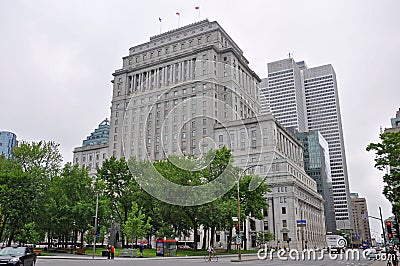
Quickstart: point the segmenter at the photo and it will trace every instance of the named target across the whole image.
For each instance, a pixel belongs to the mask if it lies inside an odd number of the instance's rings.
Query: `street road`
[[[114,260],[105,260],[97,259],[93,260],[89,259],[66,259],[44,258],[39,257],[36,265],[39,266],[55,265],[60,266],[76,266],[74,265],[91,266],[115,265],[122,266],[140,265],[147,266],[164,266],[197,265],[201,266],[202,265],[269,265],[267,266],[275,265],[296,266],[301,265],[324,266],[332,266],[336,265],[345,266],[364,266],[371,265],[374,261],[367,260],[362,258],[359,260],[339,260],[341,259],[333,260],[326,256],[325,256],[323,260],[312,261],[302,260],[297,261],[291,260],[270,259],[264,260],[250,260],[257,258],[254,256],[248,257],[250,256],[243,257],[244,260],[249,260],[240,263],[236,262],[230,262],[237,257],[219,257],[219,262],[205,262],[203,258],[146,258],[125,259],[117,258]]]

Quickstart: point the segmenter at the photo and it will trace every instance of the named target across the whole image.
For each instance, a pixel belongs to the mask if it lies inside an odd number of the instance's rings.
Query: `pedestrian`
[[[398,266],[398,257],[397,252],[394,248],[394,246],[390,246],[389,249],[389,259],[391,262],[393,266]]]
[[[115,247],[113,246],[111,246],[111,259],[114,259],[115,251]]]
[[[110,259],[111,253],[111,245],[108,245],[107,248],[107,259]]]
[[[139,247],[140,253],[140,257],[143,257],[144,245],[142,244],[141,243]]]

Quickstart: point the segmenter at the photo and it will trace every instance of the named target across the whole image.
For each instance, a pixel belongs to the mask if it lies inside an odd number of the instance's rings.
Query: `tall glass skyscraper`
[[[268,63],[268,77],[267,81],[260,84],[268,84],[261,91],[260,99],[266,101],[277,121],[287,128],[297,130],[301,132],[310,131],[319,131],[328,143],[330,159],[334,204],[335,208],[336,224],[338,229],[349,229],[353,227],[351,215],[350,198],[345,151],[344,144],[340,109],[335,71],[331,65],[326,65],[309,68],[304,61],[296,62],[291,58],[287,58],[279,61]],[[267,109],[263,107],[262,111]]]
[[[334,208],[332,185],[332,181],[330,165],[330,161],[328,143],[318,131],[298,133],[294,135],[301,143],[304,149],[304,166],[306,173],[316,181],[317,185],[317,191],[323,196],[324,200],[325,227],[327,232],[336,232],[336,222]]]
[[[0,156],[5,156],[7,159],[12,157],[12,150],[17,144],[16,136],[14,133],[6,131],[0,131]]]

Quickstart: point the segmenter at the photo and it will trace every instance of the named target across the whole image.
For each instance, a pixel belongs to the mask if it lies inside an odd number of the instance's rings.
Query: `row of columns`
[[[150,89],[157,88],[171,84],[188,80],[195,78],[195,69],[196,60],[195,59],[191,60],[187,60],[177,63],[176,63],[152,70],[129,76],[128,79],[129,80],[128,85],[129,87],[128,91],[133,92],[133,91]]]

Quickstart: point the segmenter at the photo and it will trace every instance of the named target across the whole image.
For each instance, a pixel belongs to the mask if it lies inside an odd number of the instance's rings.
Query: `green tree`
[[[111,212],[114,218],[122,225],[126,224],[129,212],[132,210],[132,205],[136,199],[140,189],[128,167],[128,166],[124,158],[118,159],[111,157],[111,158],[103,162],[102,167],[97,170],[97,187],[108,201]],[[125,242],[125,237],[123,233],[121,237],[123,245]]]
[[[37,226],[35,222],[31,222],[24,225],[18,233],[16,234],[15,239],[17,241],[23,245],[24,244],[39,244],[44,237],[44,235],[43,231],[38,230]]]
[[[24,172],[20,164],[17,163],[13,160],[3,158],[5,157],[0,157],[0,219],[1,223],[0,232],[0,239],[5,241],[5,234],[9,235],[7,243],[9,246],[13,242],[16,235],[20,234],[25,224],[33,221],[37,208],[37,204],[35,196],[34,177],[28,173]]]
[[[380,135],[381,142],[377,143],[371,143],[367,146],[366,151],[375,151],[375,168],[382,171],[389,170],[384,174],[383,179],[385,184],[384,188],[383,193],[386,197],[393,205],[393,210],[396,215],[397,211],[397,217],[399,218],[396,206],[400,206],[400,131],[396,132],[387,132]]]
[[[60,175],[53,178],[49,188],[48,202],[45,204],[47,210],[51,215],[48,219],[46,228],[49,235],[55,235],[65,242],[70,239],[76,242],[79,232],[82,240],[83,235],[89,228],[88,224],[93,224],[94,206],[93,194],[91,186],[92,180],[88,175],[88,172],[86,168],[81,168],[77,165],[72,165],[68,162],[63,168]],[[52,242],[50,238],[48,242]]]
[[[258,246],[261,247],[263,245],[267,244],[269,241],[274,239],[275,237],[275,236],[272,232],[268,231],[267,232],[259,231],[258,230],[256,237],[256,241]]]
[[[18,193],[20,197],[24,197],[25,201],[22,206],[26,209],[25,210],[21,217],[17,217],[19,226],[15,222],[10,233],[9,241],[12,241],[15,233],[23,228],[25,224],[35,222],[37,230],[43,231],[46,228],[50,213],[46,209],[46,202],[48,202],[48,189],[53,178],[59,174],[61,167],[62,157],[59,151],[59,144],[52,141],[47,141],[31,142],[21,141],[18,146],[13,149],[13,161],[20,165],[21,169],[19,174],[22,179],[23,177],[23,187]],[[25,191],[26,195],[22,195]]]
[[[146,236],[151,227],[150,223],[151,219],[150,217],[146,217],[138,207],[136,203],[132,204],[132,208],[128,215],[128,218],[126,222],[122,227],[122,229],[129,242],[129,239],[132,243],[132,245],[138,241],[136,240],[139,240]]]

